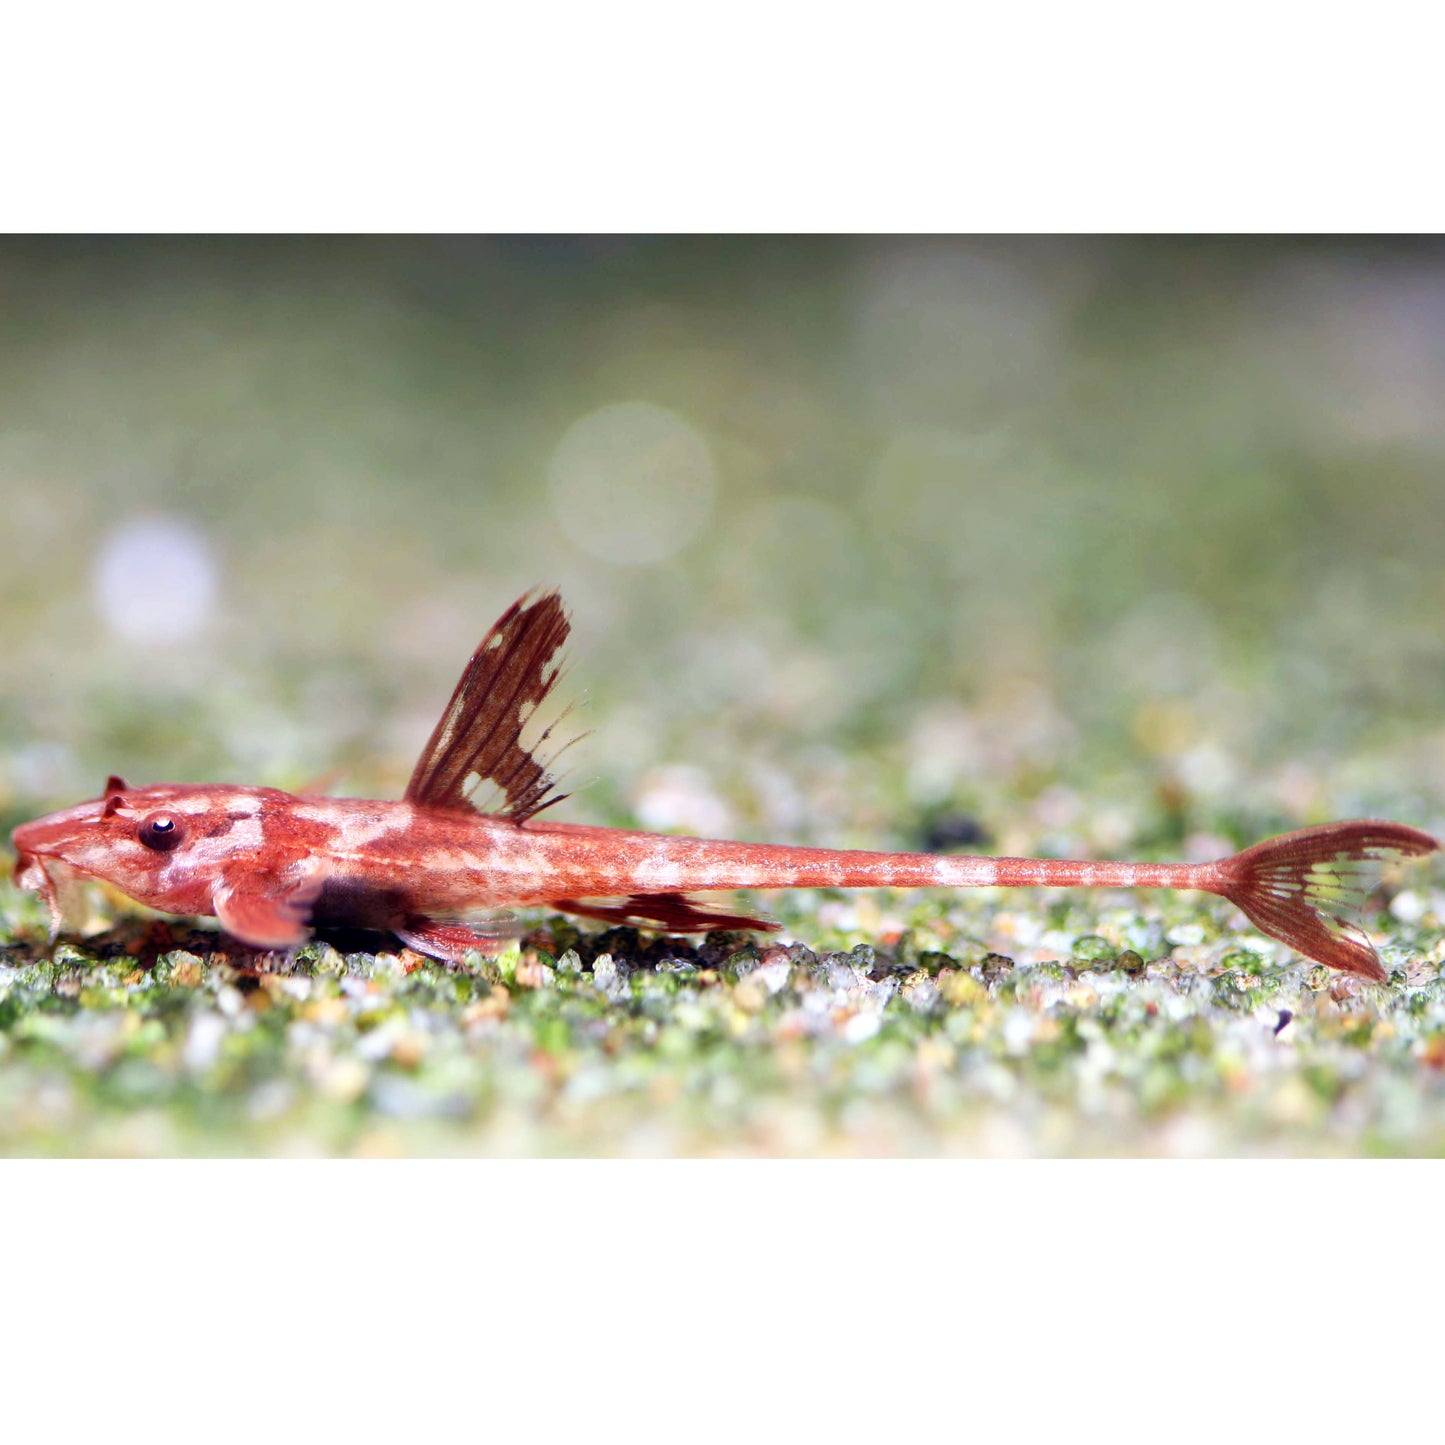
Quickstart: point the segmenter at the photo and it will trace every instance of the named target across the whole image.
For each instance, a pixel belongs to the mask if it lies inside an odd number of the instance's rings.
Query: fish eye
[[[155,812],[147,816],[141,823],[138,830],[138,839],[146,847],[159,852],[170,852],[184,840],[184,824],[176,815],[166,812]]]

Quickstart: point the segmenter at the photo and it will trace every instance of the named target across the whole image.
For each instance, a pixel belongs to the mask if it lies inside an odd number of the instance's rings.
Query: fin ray
[[[664,932],[681,934],[727,929],[775,932],[782,926],[777,923],[744,915],[715,911],[677,891],[654,894],[636,894],[617,902],[587,899],[555,899],[549,901],[551,907],[568,914],[618,925],[635,925],[660,927]]]
[[[571,628],[558,591],[551,589],[524,595],[503,614],[474,653],[418,761],[404,796],[408,801],[451,810],[479,810],[471,795],[482,782],[491,782],[505,800],[499,814],[519,823],[562,800],[549,769],[556,756],[540,762],[535,752],[553,731],[549,726],[533,749],[521,742],[522,729],[551,693],[559,678],[558,656]]]
[[[1225,885],[1216,890],[1240,908],[1259,929],[1317,962],[1376,981],[1384,981],[1387,976],[1371,941],[1350,915],[1362,909],[1378,880],[1380,867],[1396,858],[1426,855],[1441,846],[1432,836],[1404,825],[1374,820],[1358,820],[1309,828],[1264,841],[1223,862]]]

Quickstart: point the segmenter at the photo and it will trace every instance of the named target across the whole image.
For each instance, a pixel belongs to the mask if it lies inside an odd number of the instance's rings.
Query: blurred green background
[[[840,844],[919,846],[941,815],[964,815],[999,849],[1206,854],[1269,829],[1367,810],[1445,829],[1445,575],[1438,555],[1445,516],[1445,249],[1429,241],[1092,239],[127,239],[0,241],[0,824],[92,796],[110,770],[139,781],[219,778],[293,786],[340,767],[342,792],[397,793],[468,652],[506,603],[534,583],[560,583],[575,612],[570,685],[587,696],[571,784],[586,784],[557,817]]]
[[[337,791],[397,796],[471,648],[526,587],[560,584],[576,615],[568,689],[585,697],[562,818],[827,845],[1202,859],[1309,821],[1380,813],[1445,834],[1445,570],[1445,248],[1429,241],[1089,239],[128,239],[0,241],[0,829],[96,793],[105,777],[305,785],[336,770]],[[476,974],[315,946],[256,981],[184,923],[159,936],[108,904],[48,953],[41,903],[0,884],[0,1153],[1410,1152],[1445,1149],[1445,901],[1438,860],[1392,881],[1369,917],[1392,981],[1367,989],[1263,941],[1217,899],[1164,893],[785,894],[756,900],[800,946],[766,956],[739,938],[699,945],[556,930]]]

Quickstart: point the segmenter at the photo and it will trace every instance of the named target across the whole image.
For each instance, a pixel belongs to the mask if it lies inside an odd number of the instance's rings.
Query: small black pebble
[[[971,847],[986,843],[989,835],[977,819],[962,813],[944,813],[931,820],[926,827],[923,836],[925,851],[939,852],[957,848]]]
[[[1279,1011],[1278,1021],[1273,1031],[1274,1035],[1278,1036],[1291,1021],[1293,1016],[1290,1010],[1285,1009]]]

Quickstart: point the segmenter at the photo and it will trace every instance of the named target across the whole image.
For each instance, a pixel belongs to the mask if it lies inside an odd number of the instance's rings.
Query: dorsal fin
[[[558,591],[551,589],[524,595],[503,614],[474,653],[417,764],[404,795],[411,802],[444,809],[474,808],[471,794],[482,781],[492,782],[506,800],[500,814],[520,822],[563,799],[546,767],[520,740],[523,727],[553,689],[559,674],[559,654],[571,627]],[[534,745],[539,748],[553,730],[549,726]]]

